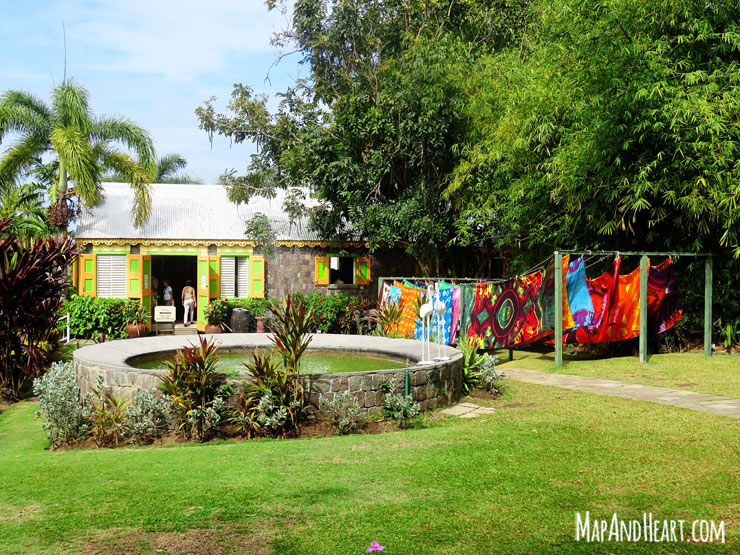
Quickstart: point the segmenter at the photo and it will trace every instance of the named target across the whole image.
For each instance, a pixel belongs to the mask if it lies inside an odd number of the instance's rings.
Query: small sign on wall
[[[176,307],[172,306],[156,306],[154,310],[154,316],[155,322],[159,323],[166,322],[174,322],[176,318]]]
[[[200,276],[201,278],[201,282],[200,289],[206,289],[208,286],[207,281],[207,277],[205,274]]]

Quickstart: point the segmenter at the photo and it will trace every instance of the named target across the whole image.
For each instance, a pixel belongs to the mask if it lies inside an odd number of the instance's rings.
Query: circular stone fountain
[[[312,405],[318,406],[319,398],[332,399],[335,393],[348,391],[357,397],[360,405],[370,414],[381,413],[381,396],[379,385],[395,378],[400,392],[404,389],[406,372],[408,372],[409,392],[424,410],[431,410],[459,400],[462,387],[462,353],[451,347],[443,346],[441,356],[450,358],[430,364],[420,365],[420,343],[414,340],[352,335],[314,334],[309,349],[314,350],[372,354],[406,362],[407,368],[398,369],[310,374],[303,375],[303,384]],[[77,382],[83,396],[95,387],[98,376],[102,376],[104,385],[114,394],[130,400],[137,389],[156,390],[164,370],[135,368],[131,363],[135,361],[173,353],[177,349],[197,343],[195,336],[160,336],[107,342],[81,348],[74,352],[74,362]],[[272,345],[267,334],[232,334],[209,335],[226,351],[243,350],[246,358],[253,349],[269,349]],[[248,381],[248,375],[241,375],[231,380],[238,383]]]

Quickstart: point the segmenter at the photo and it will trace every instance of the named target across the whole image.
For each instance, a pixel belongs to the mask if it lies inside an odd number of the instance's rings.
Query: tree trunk
[[[56,190],[57,202],[65,197],[68,185],[66,165],[60,155],[59,164],[59,180]],[[58,226],[58,235],[62,238],[67,236],[68,228],[68,221],[63,225]]]

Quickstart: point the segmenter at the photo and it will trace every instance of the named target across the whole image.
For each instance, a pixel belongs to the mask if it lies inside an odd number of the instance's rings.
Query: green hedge
[[[126,337],[125,328],[124,305],[130,301],[125,298],[104,298],[84,296],[74,296],[61,307],[59,316],[70,315],[70,331],[73,338],[96,339],[99,335],[103,335],[107,338],[119,338]]]

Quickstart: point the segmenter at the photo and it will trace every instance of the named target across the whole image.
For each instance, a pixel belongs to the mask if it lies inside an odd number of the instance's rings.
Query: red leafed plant
[[[50,362],[58,341],[57,312],[64,300],[65,289],[71,285],[66,280],[68,267],[77,253],[73,240],[66,238],[46,237],[38,239],[22,239],[7,233],[11,220],[0,220],[0,389],[5,390],[5,395],[15,399],[31,378],[41,375]]]

